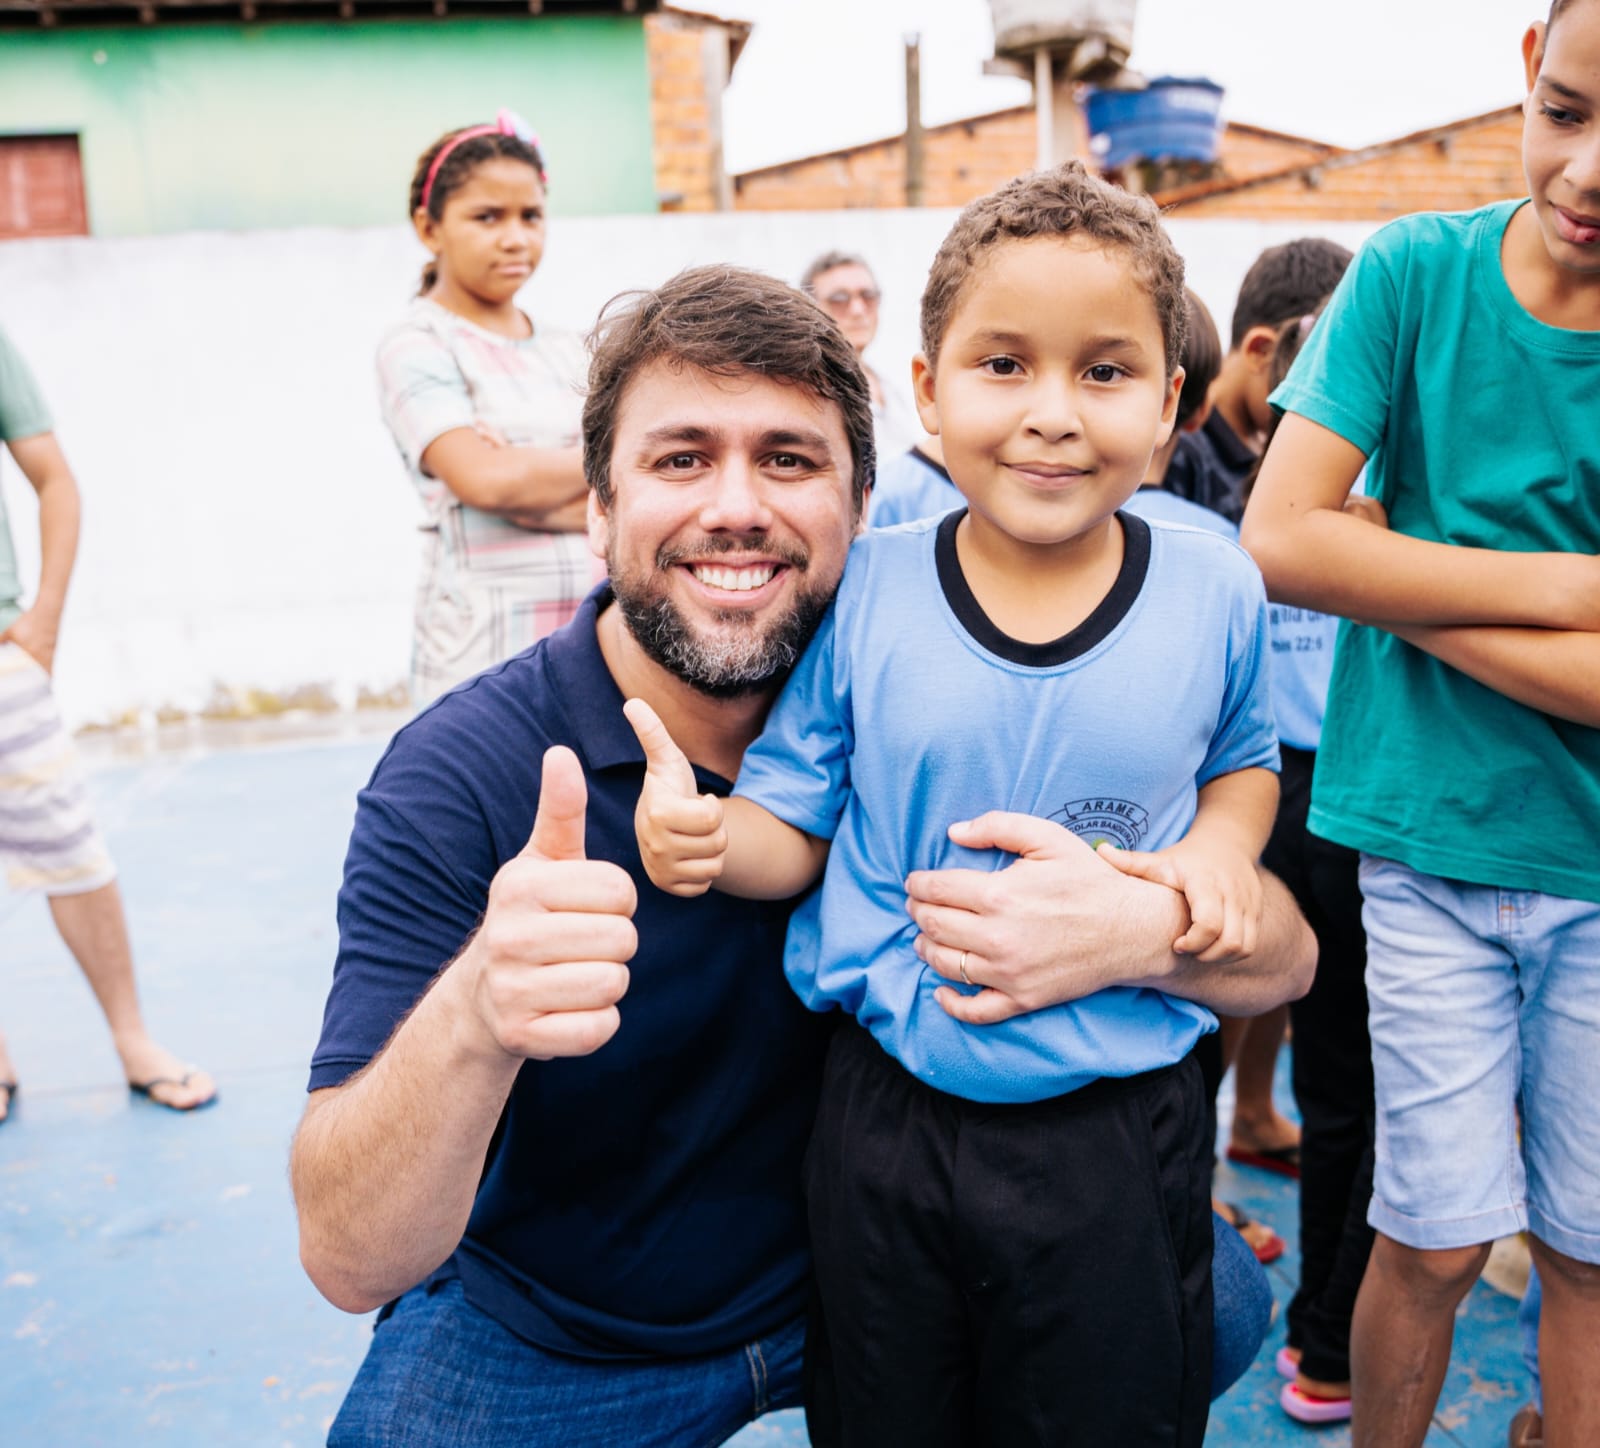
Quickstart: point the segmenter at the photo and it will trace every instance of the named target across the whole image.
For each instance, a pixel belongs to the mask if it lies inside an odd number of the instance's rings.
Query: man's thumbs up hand
[[[623,710],[646,756],[647,771],[635,818],[641,858],[649,878],[660,889],[685,898],[702,894],[722,872],[727,840],[723,824],[723,802],[714,795],[699,795],[692,767],[653,709],[640,698],[627,700]]]
[[[585,840],[587,789],[580,763],[572,750],[564,746],[553,746],[546,751],[542,764],[541,789],[532,834],[520,857],[550,861],[581,861],[585,859]]]
[[[476,966],[472,996],[477,1012],[499,1048],[511,1055],[538,1059],[589,1054],[608,1041],[621,1024],[617,1004],[629,986],[627,965],[638,945],[632,918],[638,900],[631,877],[616,863],[586,860],[584,844],[587,792],[580,762],[570,749],[557,746],[546,751],[535,823],[527,845],[499,870],[491,884],[483,922],[468,948]]]

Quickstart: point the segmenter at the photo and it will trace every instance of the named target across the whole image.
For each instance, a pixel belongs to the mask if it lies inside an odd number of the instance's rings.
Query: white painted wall
[[[419,508],[376,409],[372,346],[409,297],[423,254],[406,228],[376,228],[0,243],[0,320],[40,377],[86,500],[84,534],[57,667],[59,700],[72,726],[168,707],[197,711],[218,687],[283,691],[319,683],[350,704],[362,686],[383,691],[406,675]],[[540,324],[585,330],[606,298],[623,289],[656,284],[686,264],[727,259],[794,280],[815,253],[840,246],[869,256],[885,291],[882,332],[870,358],[889,376],[906,378],[925,270],[954,213],[935,210],[556,219],[549,250],[523,301]],[[1222,221],[1174,223],[1171,229],[1224,335],[1239,280],[1258,251],[1305,228]],[[8,460],[0,477],[27,586],[37,577],[37,530],[32,494]],[[1354,248],[1373,228],[1348,225],[1318,229]]]

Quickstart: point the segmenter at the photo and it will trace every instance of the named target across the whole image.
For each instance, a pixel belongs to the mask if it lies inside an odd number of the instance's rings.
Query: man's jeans
[[[804,1326],[798,1318],[775,1335],[730,1352],[698,1358],[630,1362],[578,1360],[533,1347],[466,1302],[460,1282],[452,1279],[431,1290],[414,1288],[382,1323],[328,1439],[330,1448],[408,1445],[441,1448],[713,1448],[766,1411],[799,1405]]]

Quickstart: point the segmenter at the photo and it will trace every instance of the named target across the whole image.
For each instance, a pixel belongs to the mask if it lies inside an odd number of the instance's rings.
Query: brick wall
[[[866,207],[893,208],[905,205],[905,149],[902,135],[741,174],[734,179],[736,209],[758,210],[818,210]],[[1022,106],[925,129],[925,205],[938,207],[961,206],[1035,165],[1036,135],[1033,107]],[[1336,152],[1336,148],[1254,127],[1229,125],[1225,130],[1218,161],[1230,177],[1246,176],[1281,169]]]
[[[734,30],[747,28],[718,24],[715,19],[661,9],[644,18],[651,85],[651,106],[656,187],[661,210],[704,211],[719,210],[725,185],[722,158],[721,104],[729,66],[729,48]]]
[[[1525,186],[1521,162],[1522,109],[1518,106],[1360,151],[1343,153],[1287,176],[1203,195],[1200,187],[1185,188],[1156,198],[1182,219],[1244,218],[1274,221],[1384,220],[1422,210],[1464,210],[1523,193]]]

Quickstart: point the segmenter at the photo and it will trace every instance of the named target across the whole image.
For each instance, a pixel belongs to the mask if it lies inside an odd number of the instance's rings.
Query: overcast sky
[[[1347,145],[1361,145],[1510,104],[1523,96],[1519,41],[1528,22],[1544,15],[1545,0],[1139,0],[1132,65],[1147,75],[1204,75],[1225,87],[1227,118]],[[994,52],[988,0],[684,0],[685,6],[755,21],[755,30],[734,74],[725,104],[726,164],[736,172],[903,131],[903,36],[921,31],[923,120],[932,124],[1028,101],[1032,88],[1022,81],[982,76],[981,63]]]

